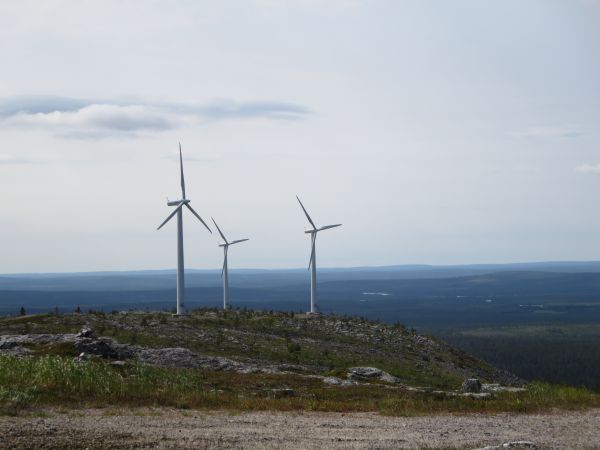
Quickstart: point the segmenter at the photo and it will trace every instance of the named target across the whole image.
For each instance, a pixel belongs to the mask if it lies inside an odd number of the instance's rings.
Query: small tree
[[[80,314],[81,313],[81,309],[80,306],[77,306],[75,310],[75,311],[76,314]]]
[[[26,311],[24,307],[22,306],[21,306],[19,314],[22,316],[25,316],[26,315]]]

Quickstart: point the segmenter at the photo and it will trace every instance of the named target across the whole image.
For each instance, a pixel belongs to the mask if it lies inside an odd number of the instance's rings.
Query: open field
[[[600,410],[522,415],[500,414],[442,415],[410,417],[392,417],[369,413],[334,413],[312,412],[293,413],[265,412],[234,413],[221,411],[174,410],[165,408],[122,409],[118,408],[74,410],[62,409],[42,409],[27,417],[0,417],[0,444],[12,448],[88,448],[191,448],[197,449],[216,448],[241,449],[338,449],[453,448],[468,449],[517,441],[529,441],[544,449],[557,449],[572,448],[587,449],[600,448]]]

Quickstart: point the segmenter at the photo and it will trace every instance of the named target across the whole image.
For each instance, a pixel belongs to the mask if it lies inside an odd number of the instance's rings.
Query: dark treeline
[[[599,336],[573,337],[488,337],[479,337],[460,335],[443,336],[450,343],[489,362],[496,366],[510,371],[528,380],[542,380],[555,383],[586,387],[600,390],[600,340]]]

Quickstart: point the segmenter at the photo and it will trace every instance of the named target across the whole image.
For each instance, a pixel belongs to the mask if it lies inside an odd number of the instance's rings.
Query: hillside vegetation
[[[351,411],[379,411],[391,414],[410,414],[441,411],[535,411],[551,407],[572,408],[600,406],[600,396],[582,389],[561,388],[535,382],[522,391],[495,391],[479,394],[460,394],[457,390],[465,378],[475,377],[487,383],[518,384],[522,381],[436,339],[420,335],[400,325],[386,325],[357,318],[234,310],[226,311],[203,309],[184,317],[174,317],[167,313],[127,312],[24,316],[0,319],[0,403],[5,412],[15,413],[36,406],[61,404],[74,406],[159,405],[200,408]],[[75,334],[84,327],[91,327],[99,337],[82,337]],[[91,354],[77,356],[83,348]]]

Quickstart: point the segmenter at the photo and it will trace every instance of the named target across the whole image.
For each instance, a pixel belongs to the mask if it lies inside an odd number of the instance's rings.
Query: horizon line
[[[402,268],[456,268],[475,267],[498,266],[552,265],[591,264],[600,264],[600,260],[533,260],[535,261],[492,263],[471,263],[449,264],[414,263],[378,265],[350,266],[329,266],[319,267],[319,270],[364,270]],[[72,271],[44,272],[45,271],[31,272],[12,272],[0,273],[0,277],[33,275],[42,276],[57,275],[55,276],[66,275],[105,274],[115,274],[163,272],[176,272],[177,268],[167,268],[163,269],[126,269],[104,270]],[[233,271],[259,271],[266,272],[289,271],[306,271],[306,268],[300,267],[264,268],[254,268],[243,267],[231,269]],[[221,272],[221,268],[209,268],[205,269],[189,268],[185,272],[197,272],[214,273]]]

